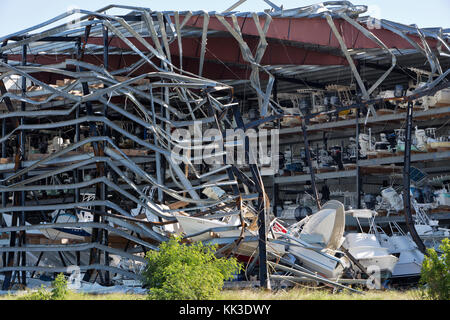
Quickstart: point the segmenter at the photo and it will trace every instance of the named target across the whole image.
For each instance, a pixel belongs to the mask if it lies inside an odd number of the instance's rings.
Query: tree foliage
[[[149,289],[148,299],[167,300],[196,300],[215,299],[222,288],[225,280],[230,280],[234,274],[240,272],[241,266],[235,258],[216,258],[215,253],[218,246],[210,245],[205,245],[201,242],[197,242],[191,245],[182,244],[179,238],[174,238],[161,244],[158,251],[149,251],[146,255],[147,264],[142,274],[144,279],[144,283]]]
[[[443,253],[439,256],[435,249],[427,249],[428,256],[425,256],[422,266],[421,273],[421,278],[420,282],[424,293],[424,297],[437,300],[450,300],[450,241],[447,237],[438,248]]]
[[[52,284],[51,299],[52,300],[64,300],[69,292],[68,288],[68,284],[66,279],[63,273],[60,273],[55,279]]]

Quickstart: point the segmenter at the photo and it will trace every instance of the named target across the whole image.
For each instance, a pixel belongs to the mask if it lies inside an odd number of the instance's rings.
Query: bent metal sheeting
[[[194,149],[171,135],[174,129],[218,129],[220,133],[213,141],[220,142],[226,139],[226,129],[248,129],[287,116],[303,116],[299,114],[285,115],[273,96],[275,78],[288,76],[298,68],[307,67],[310,74],[344,67],[356,81],[363,102],[369,101],[373,92],[398,69],[398,55],[403,51],[424,56],[432,72],[428,84],[416,92],[417,96],[442,84],[448,72],[441,67],[440,58],[449,56],[449,35],[441,29],[422,29],[361,16],[368,8],[345,1],[330,1],[307,7],[283,10],[275,6],[265,12],[153,11],[145,8],[112,5],[97,11],[73,10],[31,28],[2,37],[0,72],[2,135],[2,158],[10,160],[1,163],[2,223],[0,232],[7,236],[0,271],[5,273],[4,289],[19,275],[24,282],[28,273],[62,271],[72,262],[60,252],[71,252],[87,280],[93,280],[97,272],[106,283],[111,273],[138,279],[138,272],[111,265],[110,255],[138,262],[143,262],[142,254],[168,239],[168,234],[159,231],[177,222],[174,213],[195,216],[230,216],[238,213],[241,222],[232,227],[241,230],[241,237],[223,240],[227,254],[235,252],[244,240],[244,229],[262,212],[269,213],[270,205],[256,165],[248,176],[233,164],[218,166],[193,164]],[[30,243],[29,231],[45,229],[72,228],[90,230],[90,236],[80,242],[40,244]],[[71,142],[53,153],[34,158],[26,137],[47,132],[64,132]],[[234,95],[241,82],[249,83],[258,104],[260,120],[243,123],[239,110],[240,97]],[[368,61],[388,60],[385,70],[372,76],[370,87],[364,82],[358,70],[359,61],[364,58]],[[41,254],[33,261],[27,253],[56,252],[61,258],[56,265],[40,265]],[[92,220],[63,221],[57,219],[62,211],[78,216],[84,210],[92,214]],[[211,187],[221,187],[229,192],[219,197],[204,197],[200,191]],[[149,212],[155,219],[131,214],[133,207]],[[93,191],[96,198],[82,202],[81,195]],[[190,149],[182,156],[174,155],[173,148]],[[113,9],[128,11],[124,16],[108,14]],[[199,148],[205,150],[211,141],[204,137]],[[12,216],[12,226],[4,223],[3,214]],[[125,144],[141,152],[133,154],[123,149]],[[89,180],[85,174],[88,169],[95,173]],[[112,244],[112,238],[117,239],[122,246]],[[84,262],[79,252],[87,254]],[[5,86],[9,82],[15,82],[16,86]],[[48,197],[52,191],[59,196]]]

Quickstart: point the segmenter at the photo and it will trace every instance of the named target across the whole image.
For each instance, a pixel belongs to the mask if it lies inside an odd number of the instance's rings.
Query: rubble
[[[377,21],[379,28],[368,28],[367,7],[354,5],[347,1],[332,1],[295,9],[272,8],[263,12],[235,12],[233,7],[223,13],[200,11],[154,11],[143,8],[112,5],[97,11],[73,10],[32,28],[2,37],[0,72],[2,134],[1,138],[0,189],[2,195],[0,272],[4,274],[3,291],[17,282],[25,284],[38,275],[77,271],[84,281],[104,285],[123,285],[138,282],[146,253],[176,234],[188,242],[200,241],[219,245],[218,256],[235,256],[246,263],[246,276],[257,274],[262,286],[270,287],[270,280],[322,283],[336,288],[360,292],[348,286],[357,284],[372,288],[391,276],[397,260],[372,232],[351,233],[346,230],[346,214],[357,214],[336,200],[320,201],[315,183],[315,174],[345,169],[348,164],[383,153],[410,152],[410,132],[398,132],[394,149],[385,133],[377,143],[371,134],[358,133],[350,146],[310,151],[307,132],[310,125],[343,120],[356,121],[359,130],[359,116],[378,117],[379,104],[395,104],[395,108],[412,109],[412,103],[424,110],[448,104],[448,71],[442,67],[438,53],[446,57],[449,51],[449,33],[397,24],[386,20]],[[315,210],[284,212],[294,223],[277,218],[276,203],[268,193],[262,176],[274,176],[282,170],[309,174]],[[266,156],[277,164],[255,162],[257,155],[248,145],[252,137],[235,141],[235,133],[276,129],[301,125],[305,147],[301,157],[293,159],[293,150],[287,166],[278,166],[277,143],[272,140]],[[391,76],[403,70],[402,51],[417,54],[429,64],[428,79],[404,90],[384,90],[397,80]],[[289,78],[293,74],[321,72],[336,67],[345,70],[344,80],[337,84],[332,77],[321,85],[307,78]],[[448,141],[435,138],[435,131],[415,129],[419,150],[445,148]],[[370,74],[370,85],[360,72],[361,64],[372,59],[383,61],[382,72]],[[283,80],[307,86],[279,93],[278,82]],[[241,163],[230,162],[224,146],[232,147],[245,161]],[[301,28],[315,25],[322,38],[313,39]],[[381,193],[397,212],[404,204],[392,203],[388,188]],[[61,23],[76,13],[84,15],[73,23]],[[374,265],[384,272],[379,280],[369,268]],[[114,9],[128,11],[125,15],[109,14]],[[423,70],[414,68],[409,71],[424,75]],[[286,24],[295,24],[290,31],[283,29]],[[253,101],[246,100],[247,91],[251,92]],[[385,267],[380,256],[390,260]]]

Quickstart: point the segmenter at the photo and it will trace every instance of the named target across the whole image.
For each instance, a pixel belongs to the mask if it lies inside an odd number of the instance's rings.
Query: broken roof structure
[[[221,132],[212,141],[226,141],[226,128],[246,130],[288,117],[314,118],[317,114],[285,113],[276,95],[302,89],[324,89],[329,85],[353,86],[359,102],[327,112],[332,115],[351,108],[374,113],[375,92],[417,79],[417,73],[426,78],[424,84],[403,100],[410,101],[448,86],[448,67],[450,63],[450,30],[440,28],[420,28],[365,16],[366,6],[354,5],[347,1],[331,1],[294,9],[282,9],[270,3],[271,8],[263,12],[236,12],[237,5],[223,12],[189,11],[153,11],[147,8],[112,5],[94,12],[75,9],[35,26],[0,38],[0,74],[2,134],[1,193],[2,234],[7,235],[0,272],[5,274],[4,289],[8,288],[18,276],[24,284],[29,273],[66,271],[69,264],[77,265],[88,280],[93,281],[98,273],[103,283],[109,282],[111,273],[138,280],[138,272],[111,264],[110,255],[139,262],[145,261],[142,254],[167,240],[167,235],[157,229],[178,223],[176,214],[210,219],[238,215],[241,222],[227,228],[241,231],[239,237],[215,239],[223,247],[221,252],[232,255],[243,242],[259,241],[259,246],[266,246],[267,228],[259,228],[259,238],[244,237],[249,217],[260,226],[264,226],[271,209],[258,166],[250,163],[248,173],[232,163],[219,166],[193,164],[194,149],[172,135],[173,129],[214,128]],[[32,243],[32,231],[50,229],[67,232],[68,228],[88,230],[88,236],[69,243]],[[71,141],[52,153],[36,152],[33,143],[49,133]],[[242,119],[241,110],[256,102],[258,119],[246,122]],[[91,213],[92,220],[57,220],[63,211],[78,217],[81,211]],[[45,265],[40,264],[42,255],[49,252],[57,253],[61,259]],[[204,196],[203,189],[219,187],[227,192],[216,197]],[[173,147],[189,148],[189,157],[174,155]],[[136,207],[152,214],[152,219],[138,212],[133,215],[131,210]],[[212,140],[201,138],[200,149],[210,144]],[[109,14],[112,9],[126,11],[122,16]],[[96,197],[83,201],[82,196],[92,192]],[[76,13],[83,16],[68,22]],[[79,252],[87,254],[84,261]],[[7,215],[12,223],[5,223]]]

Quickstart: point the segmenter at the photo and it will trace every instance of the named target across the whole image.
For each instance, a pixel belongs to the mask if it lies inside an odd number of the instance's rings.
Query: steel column
[[[361,172],[359,164],[359,139],[360,131],[359,116],[360,112],[359,108],[357,109],[356,110],[356,120],[355,118],[356,124],[356,175],[356,185],[357,205],[357,209],[361,209],[361,196],[362,190],[361,179],[361,175],[360,177]],[[360,101],[357,102],[360,103]]]
[[[108,28],[103,25],[103,32],[104,50],[103,55],[104,53],[104,67],[107,71],[109,67],[109,41]],[[102,189],[101,200],[107,200],[108,189],[106,185],[102,183]],[[103,244],[108,247],[108,230],[104,229],[103,231]],[[109,254],[106,250],[104,253],[105,265],[109,267]],[[110,279],[110,273],[106,269],[105,274],[105,283],[109,285]],[[103,136],[109,136],[110,131],[104,123],[103,132]],[[104,104],[104,108],[103,112],[106,119],[108,111],[108,106]],[[108,223],[108,219],[105,217],[101,217],[101,220],[106,223]],[[104,172],[106,178],[108,174],[108,169],[106,166]],[[102,207],[102,212],[106,212],[106,207]]]
[[[23,168],[23,163],[25,159],[25,139],[26,141],[25,132],[21,129],[20,136],[20,155],[21,159],[20,164],[20,168]],[[26,45],[22,47],[22,61],[21,65],[26,67],[27,61],[26,59],[27,55],[27,47]],[[20,232],[19,246],[26,245],[26,230]],[[22,96],[26,97],[27,85],[26,77],[22,77]],[[22,210],[19,221],[20,226],[25,226],[25,212]],[[21,206],[25,206],[26,193],[22,190],[20,199],[21,201]],[[22,252],[21,259],[22,266],[26,267],[26,252]],[[24,270],[22,273],[22,284],[26,286],[26,273]],[[26,103],[21,101],[21,111],[26,111]],[[25,125],[25,121],[24,117],[21,117],[21,125]],[[23,174],[21,180],[24,181],[28,176]]]
[[[302,129],[304,140],[305,148],[305,152],[310,172],[311,178],[311,185],[313,193],[313,195],[317,205],[317,207],[320,211],[321,207],[320,201],[318,197],[317,187],[316,189],[315,174],[314,169],[312,165],[312,161],[310,151],[306,125],[305,123],[305,119],[302,119]]]
[[[411,136],[412,132],[413,110],[413,101],[408,102],[406,125],[405,149],[404,158],[403,181],[404,188],[403,189],[403,197],[405,216],[405,222],[408,229],[413,239],[422,253],[426,254],[426,248],[423,242],[419,236],[415,228],[414,224],[414,220],[411,213],[410,184],[410,175],[411,153]]]
[[[268,276],[267,261],[267,246],[266,248],[267,241],[266,218],[265,201],[262,181],[260,180],[260,176],[258,173],[258,168],[256,164],[249,164],[249,165],[256,188],[259,195],[258,198],[257,208],[258,216],[258,236],[259,270],[260,286],[266,289],[270,289],[270,280]],[[233,106],[233,112],[237,127],[245,132],[245,126],[238,106]],[[245,156],[246,161],[249,161],[249,140],[247,136],[245,136]]]

